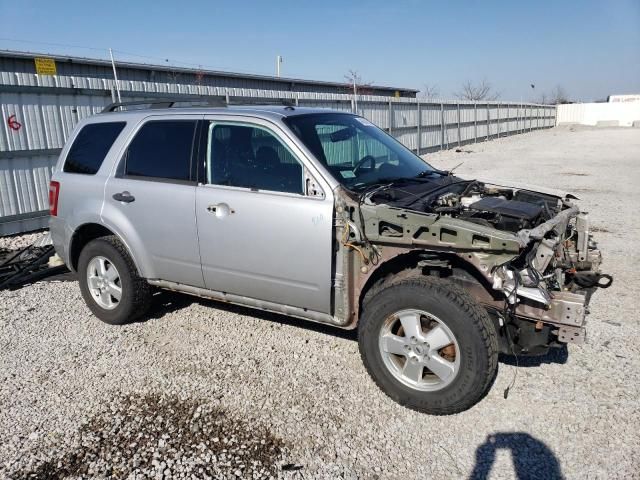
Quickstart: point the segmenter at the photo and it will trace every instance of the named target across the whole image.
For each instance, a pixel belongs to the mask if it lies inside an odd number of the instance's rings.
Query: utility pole
[[[356,116],[358,113],[357,92],[356,76],[354,75],[353,81],[354,101],[355,110]]]
[[[122,102],[121,97],[118,78],[117,75],[116,68],[113,55],[112,50],[110,47],[109,50],[112,65],[115,83],[117,93],[118,101],[118,102]]]
[[[279,77],[280,77],[281,73],[281,65],[283,61],[283,60],[282,56],[278,55],[277,54],[276,61],[276,76]]]

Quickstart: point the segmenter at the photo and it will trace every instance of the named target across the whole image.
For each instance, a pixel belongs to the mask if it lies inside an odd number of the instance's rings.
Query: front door
[[[330,190],[325,186],[325,195],[308,195],[305,180],[311,174],[320,177],[300,160],[302,154],[294,154],[295,145],[289,144],[279,136],[277,127],[267,124],[206,120],[203,131],[207,137],[206,170],[203,184],[197,187],[196,210],[202,267],[206,287],[213,290],[327,313],[331,310],[332,232],[333,199]]]

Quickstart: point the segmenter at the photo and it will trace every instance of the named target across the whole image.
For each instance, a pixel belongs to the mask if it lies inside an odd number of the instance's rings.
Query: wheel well
[[[367,294],[371,289],[380,284],[391,275],[409,276],[414,271],[424,275],[447,276],[455,275],[457,279],[462,274],[466,281],[478,285],[487,295],[491,295],[491,289],[487,282],[479,273],[475,267],[456,255],[444,252],[440,252],[420,250],[414,250],[392,258],[380,265],[371,275],[360,292],[359,303],[360,312]],[[443,266],[419,266],[419,262],[426,260],[444,261]]]
[[[360,293],[359,302],[359,311],[362,311],[363,302],[367,294],[373,287],[381,282],[390,275],[396,274],[403,271],[410,271],[418,268],[418,262],[422,259],[421,255],[425,252],[415,250],[404,254],[399,255],[388,260],[380,265],[376,269],[367,280]]]
[[[89,242],[97,238],[113,235],[115,234],[104,226],[97,224],[91,223],[89,224],[85,224],[79,227],[74,233],[71,242],[69,256],[70,263],[73,270],[77,271],[79,257],[82,250]]]

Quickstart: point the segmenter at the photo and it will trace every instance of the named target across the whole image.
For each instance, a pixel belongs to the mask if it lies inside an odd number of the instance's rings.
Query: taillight
[[[57,216],[58,208],[58,202],[60,187],[60,183],[57,181],[51,181],[49,187],[49,211],[51,216]]]

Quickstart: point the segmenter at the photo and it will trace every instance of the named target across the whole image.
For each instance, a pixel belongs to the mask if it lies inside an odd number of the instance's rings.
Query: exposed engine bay
[[[434,192],[428,192],[418,201],[412,201],[411,195],[420,195],[415,185],[402,187],[403,192],[410,194],[397,199],[399,189],[391,189],[372,196],[372,201],[381,200],[391,200],[390,204],[462,219],[471,222],[505,231],[516,232],[522,229],[530,229],[552,218],[562,210],[563,204],[559,198],[532,191],[520,190],[489,185],[476,181],[460,181],[450,180],[451,183],[433,187]]]
[[[588,216],[576,206],[572,195],[554,195],[533,190],[500,186],[448,176],[373,189],[361,197],[362,223],[355,217],[350,227],[356,234],[352,244],[366,246],[369,242],[377,256],[384,247],[375,247],[378,242],[400,245],[409,243],[414,246],[434,247],[435,255],[426,255],[420,266],[463,284],[507,332],[508,343],[516,344],[520,353],[540,353],[550,346],[583,342],[585,338],[584,324],[590,298],[595,289],[609,287],[612,282],[611,276],[600,273],[601,255],[590,234]],[[446,251],[474,265],[484,278],[480,281],[461,274],[456,261],[442,261]]]

